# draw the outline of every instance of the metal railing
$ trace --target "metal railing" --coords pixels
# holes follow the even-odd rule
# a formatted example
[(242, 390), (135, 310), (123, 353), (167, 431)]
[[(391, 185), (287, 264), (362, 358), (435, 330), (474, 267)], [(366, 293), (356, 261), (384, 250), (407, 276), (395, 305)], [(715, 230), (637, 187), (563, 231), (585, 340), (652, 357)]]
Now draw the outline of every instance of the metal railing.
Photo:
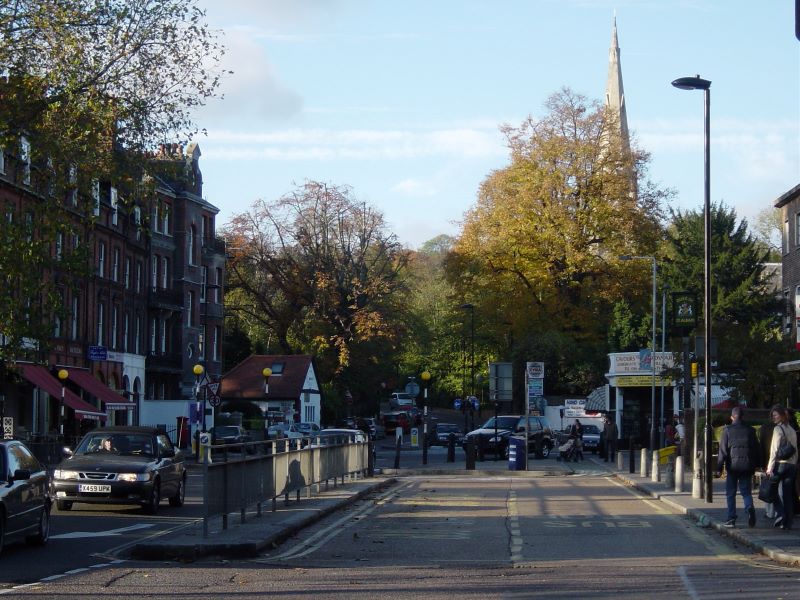
[(209, 519), (222, 516), (222, 528), (227, 530), (229, 514), (239, 511), (241, 524), (245, 522), (247, 509), (254, 506), (257, 516), (261, 516), (262, 504), (271, 501), (271, 511), (277, 510), (277, 499), (282, 496), (287, 504), (290, 494), (295, 494), (297, 501), (305, 488), (308, 498), (324, 484), (326, 489), (331, 481), (335, 484), (348, 478), (372, 476), (374, 464), (372, 459), (373, 443), (356, 442), (346, 436), (331, 436), (293, 440), (287, 439), (208, 446), (203, 459), (203, 537), (208, 537)]

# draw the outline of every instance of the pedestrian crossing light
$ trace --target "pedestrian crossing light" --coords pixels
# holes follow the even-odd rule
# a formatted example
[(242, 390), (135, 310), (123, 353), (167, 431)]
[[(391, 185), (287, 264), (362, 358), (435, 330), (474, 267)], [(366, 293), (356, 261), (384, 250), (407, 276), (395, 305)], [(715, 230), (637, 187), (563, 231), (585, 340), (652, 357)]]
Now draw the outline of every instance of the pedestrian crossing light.
[(691, 377), (694, 378), (698, 377), (698, 363), (696, 362), (692, 362), (691, 365)]

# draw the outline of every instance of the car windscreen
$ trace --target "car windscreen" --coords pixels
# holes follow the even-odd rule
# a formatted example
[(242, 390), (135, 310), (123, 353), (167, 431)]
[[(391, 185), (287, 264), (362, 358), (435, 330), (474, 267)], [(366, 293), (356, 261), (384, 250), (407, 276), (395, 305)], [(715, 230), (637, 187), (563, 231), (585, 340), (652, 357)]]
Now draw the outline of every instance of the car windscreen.
[[(519, 417), (511, 416), (501, 416), (497, 418), (497, 428), (501, 429), (514, 430), (519, 420)], [(483, 429), (495, 429), (495, 418), (493, 417), (482, 426)]]
[(220, 426), (214, 428), (214, 433), (216, 437), (239, 436), (239, 431), (237, 427), (233, 426)]
[(593, 425), (586, 425), (582, 428), (584, 428), (584, 435), (587, 434), (599, 434), (600, 432), (598, 427)]
[(88, 435), (82, 440), (75, 452), (76, 455), (99, 454), (114, 454), (122, 456), (126, 455), (130, 456), (139, 455), (151, 457), (155, 456), (152, 437), (146, 434), (128, 433), (111, 433), (99, 431)]
[(437, 424), (437, 431), (446, 433), (453, 432), (459, 433), (459, 427), (453, 424)]

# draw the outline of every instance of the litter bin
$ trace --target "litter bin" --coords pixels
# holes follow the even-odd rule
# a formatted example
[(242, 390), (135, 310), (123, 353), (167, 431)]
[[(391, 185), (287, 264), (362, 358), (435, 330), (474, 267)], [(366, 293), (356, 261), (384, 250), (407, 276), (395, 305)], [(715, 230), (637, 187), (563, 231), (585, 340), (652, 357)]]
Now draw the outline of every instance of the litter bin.
[(508, 439), (508, 452), (508, 466), (509, 470), (526, 470), (525, 440), (511, 436)]

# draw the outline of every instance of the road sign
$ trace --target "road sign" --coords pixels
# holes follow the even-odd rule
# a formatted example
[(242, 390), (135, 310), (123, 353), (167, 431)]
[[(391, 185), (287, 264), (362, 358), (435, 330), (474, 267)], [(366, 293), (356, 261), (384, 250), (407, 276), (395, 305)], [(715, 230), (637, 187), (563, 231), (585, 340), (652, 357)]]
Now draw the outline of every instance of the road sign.
[(216, 395), (212, 395), (208, 397), (208, 402), (212, 407), (216, 407), (221, 404), (221, 400), (220, 396)]
[(13, 417), (3, 417), (2, 423), (3, 427), (3, 439), (13, 439), (14, 435), (14, 421)]
[(213, 383), (208, 383), (207, 386), (208, 391), (211, 395), (216, 396), (218, 395), (220, 384), (219, 382), (215, 382)]
[(107, 348), (103, 346), (89, 346), (87, 353), (88, 360), (97, 361), (105, 361), (108, 359)]
[(419, 396), (420, 388), (419, 384), (414, 381), (409, 381), (405, 387), (405, 392), (415, 398)]
[(461, 399), (458, 398), (454, 400), (454, 409), (456, 410), (460, 410), (461, 408), (462, 403)]

